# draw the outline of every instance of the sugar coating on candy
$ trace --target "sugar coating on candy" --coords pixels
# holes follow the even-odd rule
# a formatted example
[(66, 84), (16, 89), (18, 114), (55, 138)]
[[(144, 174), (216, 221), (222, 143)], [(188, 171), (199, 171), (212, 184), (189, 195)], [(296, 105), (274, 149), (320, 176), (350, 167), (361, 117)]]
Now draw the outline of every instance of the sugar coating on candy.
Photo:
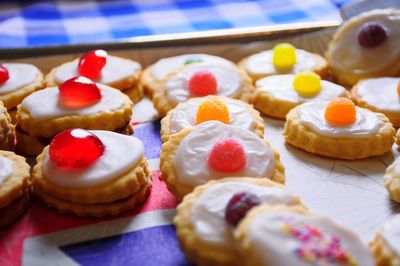
[(187, 59), (184, 63), (184, 65), (188, 65), (194, 63), (198, 63), (203, 62), (203, 60), (199, 58), (189, 58), (191, 59)]
[(352, 124), (356, 121), (356, 108), (354, 103), (350, 99), (343, 97), (337, 97), (329, 102), (326, 108), (325, 113), (325, 118), (328, 123), (334, 125), (340, 126), (344, 126)]
[(236, 140), (231, 138), (226, 139), (222, 140), (215, 144), (212, 148), (210, 153), (208, 157), (208, 163), (211, 168), (217, 171), (227, 173), (239, 171), (245, 167), (247, 162), (246, 154), (242, 145)]
[(241, 192), (234, 194), (227, 204), (225, 211), (225, 220), (230, 224), (234, 226), (236, 226), (249, 210), (255, 206), (256, 206), (262, 203), (261, 202), (260, 198), (256, 195), (252, 193), (248, 192)]
[(363, 24), (362, 25), (358, 34), (358, 41), (361, 47), (369, 49), (378, 46), (386, 40), (388, 36), (388, 34), (385, 28), (380, 24), (376, 22), (367, 22)]
[(105, 147), (98, 137), (89, 131), (75, 128), (76, 129), (69, 129), (61, 132), (52, 139), (49, 149), (50, 160), (61, 169), (66, 170), (79, 170), (87, 167), (93, 164), (104, 153)]
[(312, 225), (303, 223), (301, 224), (296, 224), (290, 219), (285, 219), (281, 228), (281, 231), (297, 239), (300, 244), (298, 245), (293, 245), (293, 251), (297, 257), (310, 263), (310, 265), (344, 265), (355, 266), (357, 264), (350, 254), (344, 250), (341, 243), (341, 239), (337, 236), (332, 234), (325, 234), (318, 228)]
[(320, 93), (322, 87), (321, 86), (321, 80), (320, 76), (315, 73), (311, 72), (304, 72), (297, 74), (294, 79), (293, 84), (294, 89), (301, 97), (310, 98), (311, 98), (315, 96)]
[(188, 84), (188, 88), (191, 94), (195, 96), (205, 96), (218, 93), (217, 92), (217, 81), (214, 75), (210, 71), (204, 70), (202, 70), (195, 73), (191, 76), (189, 81)]
[(96, 80), (100, 77), (101, 73), (101, 71), (106, 64), (107, 52), (103, 50), (94, 50), (86, 53), (81, 56), (78, 65), (78, 74), (82, 76), (84, 76), (92, 80)]
[(87, 78), (80, 76), (82, 77), (75, 77), (68, 80), (58, 86), (59, 90), (60, 103), (63, 107), (70, 108), (81, 108), (93, 105), (94, 104), (101, 100), (102, 96), (100, 91), (98, 87), (94, 82)]
[(273, 57), (272, 62), (275, 67), (280, 68), (289, 68), (296, 64), (297, 62), (296, 51), (295, 47), (290, 44), (286, 43), (276, 45), (273, 49)]
[(226, 124), (229, 124), (230, 120), (228, 108), (227, 107), (224, 103), (217, 99), (209, 99), (211, 100), (206, 100), (201, 103), (198, 107), (198, 109), (196, 115), (196, 124), (199, 124), (205, 122), (205, 121), (216, 120)]
[(6, 82), (9, 78), (9, 73), (7, 69), (1, 64), (0, 65), (0, 84), (2, 84)]

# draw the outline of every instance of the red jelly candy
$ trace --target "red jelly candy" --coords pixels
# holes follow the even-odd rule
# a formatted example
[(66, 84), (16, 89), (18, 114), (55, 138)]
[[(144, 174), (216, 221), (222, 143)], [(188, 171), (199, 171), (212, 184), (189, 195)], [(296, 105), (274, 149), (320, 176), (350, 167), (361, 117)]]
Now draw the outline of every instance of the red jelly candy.
[(81, 169), (92, 165), (104, 152), (105, 147), (101, 141), (97, 136), (86, 130), (74, 128), (62, 131), (53, 138), (50, 144), (49, 153), (51, 161), (64, 170), (68, 170)]
[(387, 39), (388, 35), (384, 27), (381, 25), (375, 22), (367, 22), (362, 25), (358, 34), (358, 40), (360, 45), (365, 48), (373, 48), (381, 44), (382, 43)]
[(6, 82), (9, 78), (9, 73), (7, 69), (1, 64), (0, 65), (0, 84), (2, 84)]
[(260, 198), (256, 195), (249, 192), (240, 192), (235, 194), (234, 194), (227, 204), (225, 211), (225, 220), (229, 223), (234, 226), (236, 226), (249, 210), (255, 206), (259, 205), (261, 202)]
[(246, 155), (242, 145), (234, 139), (229, 138), (221, 141), (215, 144), (212, 148), (208, 158), (208, 163), (214, 170), (222, 172), (233, 172), (238, 171), (245, 167), (246, 163)]
[(80, 108), (89, 106), (94, 104), (101, 100), (101, 94), (99, 89), (95, 83), (89, 79), (82, 77), (75, 77), (66, 81), (58, 86), (60, 94), (60, 102), (64, 107), (71, 108)]
[(202, 70), (197, 72), (192, 75), (190, 79), (188, 84), (188, 88), (191, 93), (192, 94), (196, 96), (206, 96), (212, 94), (216, 94), (217, 92), (217, 81), (215, 77), (211, 72), (206, 70)]
[(79, 63), (78, 66), (78, 71), (79, 75), (84, 76), (88, 78), (93, 80), (97, 80), (101, 74), (101, 70), (102, 70), (106, 63), (107, 52), (103, 50), (94, 50), (88, 52), (80, 57)]

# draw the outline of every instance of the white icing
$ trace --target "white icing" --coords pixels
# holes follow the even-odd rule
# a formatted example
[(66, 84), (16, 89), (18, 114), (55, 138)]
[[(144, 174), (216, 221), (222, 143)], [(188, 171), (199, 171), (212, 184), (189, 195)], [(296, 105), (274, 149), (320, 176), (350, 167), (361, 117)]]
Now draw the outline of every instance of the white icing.
[(361, 81), (357, 86), (357, 93), (363, 101), (365, 101), (369, 105), (383, 111), (400, 112), (400, 97), (397, 90), (400, 78), (374, 78), (372, 79), (366, 79)]
[(292, 224), (299, 226), (308, 224), (320, 229), (325, 238), (330, 235), (334, 235), (340, 238), (341, 247), (355, 260), (356, 264), (365, 266), (374, 265), (373, 259), (369, 251), (355, 234), (343, 227), (337, 224), (327, 217), (319, 216), (315, 216), (311, 217), (298, 214), (272, 211), (260, 213), (252, 220), (248, 232), (249, 244), (254, 252), (254, 256), (260, 257), (263, 265), (294, 265), (298, 266), (321, 265), (341, 265), (343, 264), (330, 263), (324, 264), (317, 261), (313, 263), (301, 258), (296, 255), (295, 249), (303, 243), (282, 230), (284, 219), (291, 219)]
[[(218, 179), (229, 176), (264, 177), (272, 177), (275, 165), (273, 152), (269, 146), (263, 142), (263, 140), (253, 133), (249, 131), (239, 127), (227, 125), (217, 121), (209, 121), (201, 124), (193, 131), (186, 136), (180, 143), (175, 156), (175, 169), (178, 182), (184, 185), (194, 187), (207, 182), (212, 179)], [(212, 169), (207, 162), (208, 155), (215, 143), (227, 138), (233, 138), (241, 144), (246, 153), (247, 159), (247, 164), (243, 169), (236, 172), (226, 173), (219, 172)]]
[(141, 141), (136, 137), (124, 135), (109, 131), (94, 130), (89, 132), (91, 132), (97, 136), (103, 143), (105, 147), (104, 153), (93, 165), (86, 169), (79, 171), (65, 171), (61, 169), (50, 160), (48, 150), (44, 153), (43, 164), (43, 173), (50, 181), (60, 186), (68, 188), (80, 188), (94, 186), (106, 183), (123, 174), (136, 165), (143, 156), (144, 154), (144, 147)]
[(313, 97), (305, 98), (307, 97), (302, 97), (295, 91), (293, 86), (293, 82), (296, 76), (295, 74), (288, 74), (286, 75), (278, 75), (266, 77), (257, 81), (256, 86), (257, 90), (269, 93), (269, 94), (278, 99), (283, 100), (294, 103), (300, 103), (310, 101), (320, 101), (329, 100), (339, 96), (341, 96), (345, 93), (346, 89), (343, 87), (328, 81), (321, 80), (321, 90), (318, 94)]
[[(400, 11), (392, 9), (386, 9), (382, 10), (375, 10), (363, 13), (345, 22), (341, 27), (336, 34), (337, 41), (330, 46), (329, 53), (331, 67), (347, 72), (357, 74), (371, 74), (385, 69), (399, 60), (400, 54)], [(381, 44), (373, 48), (365, 48), (361, 47), (358, 41), (358, 33), (363, 23), (370, 21), (376, 22), (385, 27), (388, 33), (388, 38)]]
[(9, 74), (9, 79), (4, 83), (0, 85), (0, 95), (6, 94), (17, 90), (28, 85), (36, 80), (39, 74), (39, 70), (35, 66), (28, 64), (10, 63), (6, 63), (2, 65), (8, 70)]
[[(176, 133), (187, 127), (196, 126), (196, 116), (198, 107), (206, 98), (193, 99), (193, 100), (182, 103), (177, 106), (172, 113), (170, 121), (170, 127), (171, 133)], [(230, 119), (230, 125), (238, 126), (244, 128), (248, 130), (253, 130), (255, 123), (255, 121), (249, 109), (240, 101), (232, 99), (223, 99), (222, 102), (227, 105), (228, 110)]]
[(183, 102), (192, 97), (188, 88), (188, 83), (192, 75), (199, 71), (207, 70), (211, 72), (215, 76), (217, 83), (217, 95), (232, 97), (236, 97), (240, 92), (242, 83), (242, 79), (240, 74), (237, 69), (233, 66), (229, 65), (212, 63), (198, 63), (196, 64), (191, 64), (181, 70), (169, 79), (166, 85), (168, 96), (170, 100), (176, 103)]
[(362, 108), (356, 107), (356, 122), (347, 126), (334, 126), (329, 124), (326, 120), (324, 114), (328, 102), (308, 102), (297, 107), (298, 118), (299, 122), (309, 127), (314, 131), (322, 135), (333, 137), (353, 138), (362, 137), (368, 137), (376, 134), (383, 124), (379, 117), (372, 111)]
[[(118, 57), (108, 55), (107, 58), (106, 64), (102, 70), (100, 78), (96, 82), (104, 84), (111, 84), (125, 79), (133, 76), (141, 67), (138, 63), (133, 61)], [(62, 83), (67, 80), (78, 75), (77, 66), (78, 68), (79, 59), (74, 60), (74, 61), (66, 63), (62, 65), (56, 70), (54, 78), (57, 84)]]
[(277, 186), (271, 187), (267, 187), (251, 183), (240, 181), (228, 181), (214, 185), (206, 189), (196, 201), (193, 205), (191, 212), (191, 221), (196, 235), (205, 241), (213, 243), (213, 244), (222, 245), (227, 249), (232, 250), (234, 249), (234, 241), (232, 232), (232, 228), (225, 220), (225, 210), (228, 202), (234, 194), (241, 192), (250, 192), (256, 195), (260, 198), (262, 203), (273, 205), (274, 204), (286, 204), (288, 205), (297, 204), (297, 199), (294, 195), (282, 188)]
[(272, 75), (288, 73), (297, 73), (305, 71), (313, 71), (317, 64), (312, 54), (306, 51), (300, 49), (296, 49), (296, 54), (297, 62), (292, 68), (288, 70), (286, 69), (282, 70), (275, 67), (272, 62), (273, 54), (273, 50), (269, 50), (265, 51), (252, 55), (246, 60), (245, 65), (246, 71), (251, 74), (256, 75), (263, 75), (267, 76)]
[(59, 91), (57, 87), (52, 87), (37, 91), (27, 97), (22, 101), (21, 106), (31, 114), (32, 118), (39, 120), (63, 117), (73, 115), (86, 115), (95, 114), (99, 112), (105, 112), (121, 108), (125, 102), (125, 97), (120, 91), (102, 84), (97, 84), (101, 92), (102, 97), (100, 101), (90, 106), (77, 109), (64, 108), (59, 102)]
[(13, 163), (10, 159), (0, 156), (0, 185), (13, 175)]
[(231, 62), (223, 58), (216, 56), (204, 54), (187, 54), (183, 55), (165, 58), (158, 61), (153, 65), (152, 70), (152, 75), (157, 79), (161, 79), (166, 77), (170, 73), (176, 70), (185, 65), (185, 61), (192, 59), (199, 59), (203, 62), (224, 64), (228, 65), (232, 65)]
[(381, 231), (382, 236), (385, 242), (394, 253), (398, 256), (400, 256), (400, 215), (398, 214), (395, 216), (388, 222), (383, 225)]

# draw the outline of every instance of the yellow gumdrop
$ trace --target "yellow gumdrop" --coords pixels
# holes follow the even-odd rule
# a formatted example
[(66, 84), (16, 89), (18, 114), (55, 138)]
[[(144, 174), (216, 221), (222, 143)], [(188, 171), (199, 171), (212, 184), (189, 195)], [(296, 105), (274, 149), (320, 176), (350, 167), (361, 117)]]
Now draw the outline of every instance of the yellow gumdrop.
[(296, 75), (293, 82), (293, 86), (295, 91), (302, 97), (310, 98), (316, 96), (321, 90), (321, 79), (319, 75), (315, 73), (311, 72), (304, 72)]
[(273, 50), (273, 58), (272, 62), (275, 67), (280, 68), (287, 68), (291, 67), (295, 64), (297, 63), (296, 51), (295, 47), (290, 44), (286, 43), (282, 43), (275, 46)]
[(208, 99), (201, 103), (198, 108), (196, 116), (196, 124), (199, 124), (206, 121), (215, 120), (222, 122), (226, 124), (229, 124), (229, 114), (227, 106), (224, 103), (217, 99)]

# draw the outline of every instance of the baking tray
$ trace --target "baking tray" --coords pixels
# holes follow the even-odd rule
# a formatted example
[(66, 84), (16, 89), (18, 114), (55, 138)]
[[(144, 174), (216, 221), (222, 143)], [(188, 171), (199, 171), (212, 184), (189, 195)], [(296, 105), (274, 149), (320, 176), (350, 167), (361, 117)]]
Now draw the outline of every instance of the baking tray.
[[(324, 214), (343, 224), (356, 232), (366, 244), (371, 241), (379, 227), (389, 218), (400, 211), (400, 205), (391, 201), (383, 183), (383, 176), (387, 167), (399, 154), (395, 144), (392, 151), (382, 156), (353, 161), (329, 159), (307, 153), (284, 143), (282, 132), (284, 121), (264, 117), (266, 127), (265, 136), (280, 153), (282, 162), (286, 169), (286, 188), (299, 195), (306, 206), (312, 211)], [(208, 53), (218, 55), (236, 61), (255, 52), (270, 48), (278, 42), (289, 42), (300, 48), (324, 55), (336, 25), (332, 25), (312, 30), (299, 31), (283, 30), (277, 35), (255, 35), (256, 41), (233, 40), (224, 35), (223, 42), (217, 42), (210, 36), (204, 38), (211, 40), (193, 45), (195, 38), (177, 44), (172, 40), (165, 41), (157, 40), (158, 44), (146, 46), (129, 44), (105, 46), (95, 46), (103, 48), (115, 48), (110, 53), (137, 60), (145, 67), (163, 57), (186, 53)], [(157, 221), (162, 224), (169, 224), (174, 214), (174, 207), (176, 203), (170, 195), (165, 194), (164, 209), (159, 213), (154, 212), (155, 217), (142, 216), (142, 213), (132, 219), (133, 212), (111, 219), (104, 219), (93, 222), (83, 223), (70, 229), (55, 230), (47, 234), (26, 238), (20, 248), (22, 252), (22, 263), (28, 265), (41, 265), (57, 260), (59, 265), (67, 265), (75, 263), (63, 255), (56, 247), (117, 235), (130, 230), (136, 230), (145, 224)], [(16, 61), (33, 63), (46, 72), (56, 65), (75, 58), (80, 51), (94, 48), (86, 46), (79, 46), (64, 50), (67, 54), (55, 49), (39, 57), (37, 51), (26, 58), (14, 59)], [(150, 101), (146, 99), (134, 107), (134, 119), (142, 122), (136, 130), (153, 124), (157, 130), (158, 122)], [(158, 173), (159, 158), (151, 158), (150, 165), (154, 172)], [(158, 193), (166, 193), (165, 188), (157, 178), (154, 183)], [(12, 244), (3, 242), (0, 233), (0, 243), (8, 249), (13, 250)], [(19, 222), (8, 230), (15, 230), (15, 236), (19, 235)], [(33, 212), (47, 207), (41, 205), (33, 208)], [(8, 232), (8, 239), (12, 238), (13, 232)], [(0, 265), (4, 264), (0, 255)], [(246, 37), (253, 33), (244, 33)], [(26, 55), (25, 51), (17, 55)], [(55, 217), (55, 210), (50, 210)], [(150, 149), (160, 149), (156, 146)]]

